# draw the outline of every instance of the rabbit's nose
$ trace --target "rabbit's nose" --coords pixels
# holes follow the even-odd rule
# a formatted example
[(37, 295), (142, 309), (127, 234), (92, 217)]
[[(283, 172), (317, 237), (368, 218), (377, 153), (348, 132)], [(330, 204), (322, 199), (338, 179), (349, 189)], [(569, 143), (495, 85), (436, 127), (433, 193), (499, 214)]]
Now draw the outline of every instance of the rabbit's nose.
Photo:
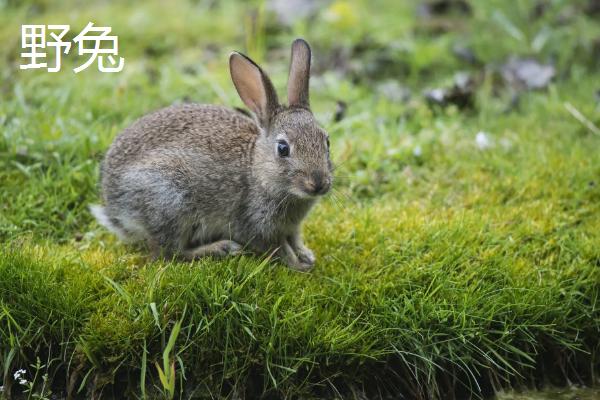
[(322, 171), (314, 171), (308, 180), (307, 188), (311, 194), (315, 195), (319, 195), (324, 194), (329, 190), (329, 180)]

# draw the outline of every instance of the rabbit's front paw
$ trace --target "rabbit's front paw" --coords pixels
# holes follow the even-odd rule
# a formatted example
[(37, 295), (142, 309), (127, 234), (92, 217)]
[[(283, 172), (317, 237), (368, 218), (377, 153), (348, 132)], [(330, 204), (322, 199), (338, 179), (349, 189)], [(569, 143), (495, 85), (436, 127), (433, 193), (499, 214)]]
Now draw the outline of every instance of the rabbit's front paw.
[[(287, 241), (282, 244), (278, 255), (283, 263), (284, 263), (289, 267), (295, 270), (303, 272), (307, 272), (313, 267), (314, 263), (314, 256), (310, 250), (304, 247), (304, 251), (300, 253), (295, 250)], [(303, 254), (301, 259), (300, 254)]]
[(296, 249), (296, 254), (298, 259), (300, 263), (306, 264), (312, 267), (315, 264), (316, 258), (314, 254), (310, 249), (305, 246), (302, 245)]
[(284, 260), (285, 263), (292, 269), (302, 272), (307, 272), (311, 270), (313, 268), (314, 264), (315, 263), (311, 264), (303, 262), (302, 262), (297, 258), (296, 259), (292, 261), (288, 261)]

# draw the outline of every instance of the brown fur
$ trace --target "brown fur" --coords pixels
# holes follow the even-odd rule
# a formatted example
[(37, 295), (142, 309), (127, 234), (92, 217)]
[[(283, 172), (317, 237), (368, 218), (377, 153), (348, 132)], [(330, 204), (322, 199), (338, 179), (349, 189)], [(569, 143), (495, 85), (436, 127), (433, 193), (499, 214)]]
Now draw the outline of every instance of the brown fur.
[[(298, 40), (293, 43), (289, 86), (290, 106), (280, 105), (270, 80), (258, 66), (245, 56), (235, 52), (230, 59), (231, 75), (240, 96), (256, 116), (256, 120), (234, 110), (219, 106), (186, 104), (168, 107), (146, 115), (135, 122), (117, 137), (108, 152), (102, 166), (102, 187), (105, 206), (92, 206), (92, 210), (100, 222), (126, 240), (147, 242), (157, 252), (191, 259), (206, 256), (221, 256), (238, 252), (243, 248), (260, 254), (275, 249), (281, 260), (293, 268), (305, 270), (314, 265), (314, 254), (303, 244), (300, 233), (301, 223), (318, 196), (328, 192), (332, 181), (326, 133), (318, 125), (308, 107), (308, 87), (310, 60), (310, 49), (304, 41)], [(279, 143), (285, 141), (291, 151), (289, 157), (282, 157), (278, 150)]]

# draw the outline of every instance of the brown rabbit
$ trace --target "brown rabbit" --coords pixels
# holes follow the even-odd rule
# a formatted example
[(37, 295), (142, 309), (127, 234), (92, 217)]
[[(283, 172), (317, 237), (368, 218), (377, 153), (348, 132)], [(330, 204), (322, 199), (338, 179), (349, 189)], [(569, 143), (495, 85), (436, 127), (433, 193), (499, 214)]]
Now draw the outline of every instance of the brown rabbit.
[(274, 250), (281, 260), (293, 269), (308, 270), (314, 265), (315, 255), (304, 245), (301, 235), (301, 222), (318, 197), (328, 192), (332, 184), (332, 166), (330, 161), (328, 135), (317, 123), (309, 107), (309, 83), (311, 52), (308, 42), (298, 39), (293, 41), (288, 86), (288, 106), (281, 105), (271, 81), (258, 65), (241, 53), (233, 52), (229, 61), (232, 80), (241, 98), (256, 117), (251, 118), (238, 111), (220, 106), (187, 104), (168, 107), (142, 117), (118, 135), (107, 154), (101, 168), (104, 206), (94, 205), (90, 209), (100, 223), (126, 241), (146, 241), (155, 252), (191, 260), (202, 256), (223, 256), (236, 253), (243, 248), (259, 254)]

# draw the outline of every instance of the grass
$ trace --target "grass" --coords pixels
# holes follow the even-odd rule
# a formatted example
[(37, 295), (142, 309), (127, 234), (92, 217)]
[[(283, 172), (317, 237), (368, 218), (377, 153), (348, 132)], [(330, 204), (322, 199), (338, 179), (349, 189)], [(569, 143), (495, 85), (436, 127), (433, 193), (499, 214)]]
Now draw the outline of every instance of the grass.
[[(376, 398), (389, 394), (411, 398), (488, 396), (501, 387), (537, 384), (592, 383), (600, 365), (600, 136), (570, 113), (567, 102), (594, 126), (600, 125), (599, 107), (593, 97), (600, 78), (594, 44), (600, 36), (600, 26), (583, 12), (586, 2), (553, 1), (542, 18), (531, 18), (532, 2), (472, 2), (472, 15), (428, 20), (415, 17), (416, 4), (379, 1), (336, 2), (322, 9), (311, 23), (301, 19), (290, 27), (279, 26), (263, 3), (176, 1), (166, 9), (161, 3), (24, 1), (0, 1), (0, 193), (0, 380), (4, 396), (48, 396), (159, 398), (309, 398), (313, 397)], [(86, 206), (98, 201), (98, 163), (116, 134), (138, 117), (155, 108), (187, 100), (241, 106), (228, 77), (227, 52), (238, 48), (261, 60), (281, 92), (285, 86), (290, 41), (303, 34), (315, 47), (315, 72), (311, 88), (314, 113), (331, 135), (333, 157), (338, 165), (336, 190), (316, 207), (304, 225), (305, 235), (319, 262), (311, 274), (298, 274), (263, 258), (246, 256), (189, 263), (151, 262), (145, 254), (118, 241), (94, 222)], [(127, 65), (120, 74), (101, 74), (89, 69), (75, 76), (71, 69), (83, 60), (70, 53), (60, 74), (18, 70), (21, 23), (69, 23), (77, 33), (89, 21), (112, 27)], [(556, 63), (557, 77), (546, 90), (520, 93), (519, 108), (506, 111), (514, 90), (498, 84), (497, 67), (515, 53)], [(421, 96), (423, 89), (446, 84), (456, 70), (469, 70), (481, 77), (473, 110), (430, 107)], [(409, 102), (397, 102), (383, 95), (378, 86), (393, 79), (413, 91)], [(467, 66), (451, 54), (454, 43), (469, 45), (487, 67)], [(337, 99), (348, 103), (347, 116), (337, 123), (332, 120)], [(478, 131), (486, 132), (493, 146), (481, 150), (474, 141)], [(12, 377), (19, 368), (25, 369), (26, 387)], [(335, 71), (335, 58), (350, 53), (349, 60)]]

